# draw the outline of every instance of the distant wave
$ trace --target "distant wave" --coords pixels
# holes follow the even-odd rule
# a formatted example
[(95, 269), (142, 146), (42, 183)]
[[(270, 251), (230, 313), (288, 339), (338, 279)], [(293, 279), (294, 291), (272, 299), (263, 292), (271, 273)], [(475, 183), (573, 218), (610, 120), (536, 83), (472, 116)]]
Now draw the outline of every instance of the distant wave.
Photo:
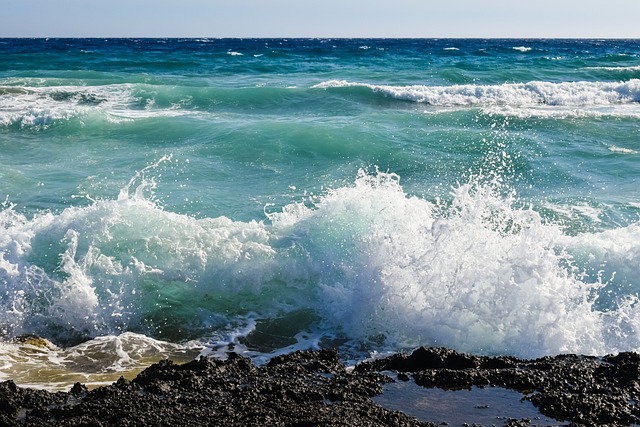
[(479, 107), (501, 114), (529, 117), (553, 118), (593, 116), (640, 117), (640, 79), (617, 82), (564, 82), (558, 83), (539, 81), (490, 85), (461, 85), (439, 86), (417, 85), (383, 85), (343, 80), (329, 80), (306, 88), (258, 87), (223, 88), (207, 86), (200, 87), (131, 83), (93, 86), (55, 85), (57, 81), (36, 82), (25, 79), (16, 81), (0, 79), (0, 128), (20, 128), (45, 129), (62, 123), (83, 126), (93, 123), (119, 123), (138, 119), (219, 113), (222, 108), (238, 109), (244, 106), (272, 108), (285, 98), (304, 97), (310, 102), (318, 99), (319, 88), (340, 96), (373, 99), (385, 98), (418, 103), (443, 108), (456, 107), (460, 108)]
[[(45, 129), (57, 123), (63, 122), (80, 121), (82, 125), (94, 121), (119, 123), (130, 119), (156, 117), (172, 117), (186, 114), (186, 111), (180, 109), (180, 102), (189, 96), (174, 96), (170, 93), (162, 93), (161, 88), (148, 85), (125, 84), (98, 86), (30, 86), (26, 87), (10, 86), (0, 86), (0, 127), (10, 127), (17, 126), (23, 128)], [(166, 105), (158, 108), (156, 99), (160, 97)], [(172, 96), (177, 101), (172, 101)]]
[(573, 118), (577, 119), (588, 118), (604, 119), (608, 118), (633, 119), (640, 119), (640, 105), (634, 104), (595, 105), (589, 106), (569, 106), (551, 107), (543, 105), (537, 106), (518, 106), (494, 105), (483, 107), (483, 112), (487, 114), (525, 119), (529, 118), (550, 119), (566, 119)]
[(187, 86), (141, 83), (131, 83), (88, 86), (70, 84), (53, 79), (43, 79), (37, 82), (30, 79), (0, 79), (0, 128), (12, 127), (17, 128), (45, 129), (63, 123), (74, 123), (82, 126), (95, 122), (118, 123), (139, 119), (196, 115), (203, 111), (211, 111), (211, 107), (224, 103), (231, 105), (244, 104), (259, 105), (263, 103), (270, 103), (273, 98), (282, 94), (283, 88), (255, 87), (225, 88), (205, 86)]
[(413, 85), (407, 86), (379, 85), (338, 80), (325, 81), (312, 87), (320, 89), (365, 88), (393, 98), (436, 106), (490, 106), (495, 105), (528, 106), (544, 105), (553, 106), (590, 106), (620, 104), (640, 102), (640, 79), (634, 79), (624, 82), (564, 82), (558, 83), (539, 81), (524, 83), (508, 83), (496, 85), (463, 85), (441, 86)]
[(523, 46), (519, 46), (517, 47), (512, 47), (513, 50), (516, 50), (522, 52), (527, 52), (532, 50), (532, 48)]
[(587, 69), (594, 70), (616, 71), (640, 71), (640, 65), (635, 65), (637, 66), (599, 66), (587, 67)]
[(624, 154), (640, 154), (640, 152), (636, 150), (630, 149), (613, 145), (608, 148), (610, 152), (612, 152)]

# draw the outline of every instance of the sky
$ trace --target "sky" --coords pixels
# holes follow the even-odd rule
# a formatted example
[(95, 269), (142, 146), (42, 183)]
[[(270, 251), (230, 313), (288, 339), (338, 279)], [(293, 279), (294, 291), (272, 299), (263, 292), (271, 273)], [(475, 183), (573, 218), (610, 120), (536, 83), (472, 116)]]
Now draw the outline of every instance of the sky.
[(1, 0), (0, 37), (368, 37), (391, 37), (464, 38), (468, 37), (493, 38), (640, 38), (640, 0), (323, 0), (84, 0)]

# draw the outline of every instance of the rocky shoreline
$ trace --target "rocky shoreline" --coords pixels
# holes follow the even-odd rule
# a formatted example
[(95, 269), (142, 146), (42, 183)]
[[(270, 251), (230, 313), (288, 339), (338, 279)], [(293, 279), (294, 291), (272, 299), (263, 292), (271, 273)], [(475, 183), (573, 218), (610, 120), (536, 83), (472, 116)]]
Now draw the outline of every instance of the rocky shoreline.
[[(11, 381), (0, 382), (0, 425), (5, 426), (270, 426), (432, 426), (439, 420), (419, 420), (401, 412), (385, 409), (372, 399), (391, 381), (414, 381), (418, 386), (451, 389), (467, 389), (473, 387), (501, 387), (518, 391), (543, 414), (558, 421), (558, 425), (591, 425), (623, 426), (640, 424), (640, 354), (622, 353), (599, 358), (575, 355), (563, 355), (523, 361), (512, 357), (484, 357), (459, 353), (449, 349), (422, 347), (410, 354), (398, 354), (382, 359), (362, 363), (348, 370), (333, 349), (297, 352), (275, 358), (263, 366), (256, 366), (248, 359), (233, 353), (224, 361), (205, 357), (179, 366), (168, 360), (150, 366), (131, 381), (122, 379), (111, 385), (90, 390), (77, 382), (69, 392), (50, 392), (19, 387)], [(503, 419), (504, 426), (524, 426), (537, 425), (533, 419)], [(468, 419), (466, 425), (478, 425), (474, 419)]]

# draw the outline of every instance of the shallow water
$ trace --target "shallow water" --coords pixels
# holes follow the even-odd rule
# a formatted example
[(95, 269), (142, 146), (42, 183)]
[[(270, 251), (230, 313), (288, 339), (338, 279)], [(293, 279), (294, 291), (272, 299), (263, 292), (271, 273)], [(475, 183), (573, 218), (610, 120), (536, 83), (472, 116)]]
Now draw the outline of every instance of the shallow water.
[(425, 422), (451, 426), (480, 425), (503, 426), (508, 420), (513, 419), (517, 420), (528, 419), (531, 426), (552, 426), (567, 425), (559, 421), (542, 415), (531, 403), (523, 399), (523, 395), (515, 391), (497, 387), (488, 387), (482, 388), (474, 387), (469, 390), (444, 390), (436, 388), (422, 388), (411, 381), (388, 383), (382, 395), (374, 397), (374, 401), (387, 409), (399, 411)]

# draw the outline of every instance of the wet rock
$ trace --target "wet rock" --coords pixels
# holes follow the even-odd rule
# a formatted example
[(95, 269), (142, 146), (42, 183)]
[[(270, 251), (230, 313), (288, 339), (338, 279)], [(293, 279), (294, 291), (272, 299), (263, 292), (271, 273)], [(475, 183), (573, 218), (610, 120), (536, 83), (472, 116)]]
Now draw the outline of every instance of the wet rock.
[[(460, 389), (476, 387), (498, 386), (523, 392), (523, 398), (530, 401), (546, 416), (578, 425), (634, 425), (640, 422), (639, 394), (640, 386), (640, 355), (633, 353), (622, 353), (601, 358), (575, 355), (562, 355), (531, 360), (521, 360), (510, 357), (498, 357), (492, 358), (468, 355), (459, 355), (454, 358), (451, 350), (421, 348), (408, 355), (394, 355), (388, 358), (361, 364), (355, 368), (360, 372), (392, 370), (402, 372), (411, 372), (416, 384), (426, 387), (436, 387), (446, 389)], [(450, 364), (449, 360), (463, 361), (465, 368)]]
[(15, 337), (12, 342), (16, 343), (31, 346), (38, 349), (54, 349), (55, 345), (48, 340), (35, 335), (28, 334)]
[[(54, 393), (17, 387), (11, 380), (0, 383), (0, 425), (5, 426), (204, 426), (208, 425), (319, 426), (405, 426), (436, 425), (419, 421), (400, 412), (385, 409), (372, 400), (392, 378), (387, 371), (398, 371), (397, 380), (414, 381), (420, 386), (450, 389), (499, 386), (517, 390), (546, 416), (560, 420), (566, 425), (633, 425), (639, 423), (640, 357), (634, 353), (622, 353), (601, 358), (567, 355), (530, 360), (521, 360), (509, 357), (482, 357), (458, 353), (450, 349), (422, 347), (410, 354), (397, 354), (387, 358), (359, 364), (352, 370), (345, 368), (335, 350), (303, 351), (276, 357), (264, 366), (256, 366), (248, 359), (232, 352), (226, 361), (203, 358), (179, 366), (168, 360), (152, 365), (131, 381), (121, 379), (112, 385), (90, 390), (77, 382), (68, 393)], [(535, 420), (505, 420), (504, 426), (535, 426)], [(468, 420), (468, 425), (474, 425), (474, 420)]]
[(382, 391), (383, 384), (390, 380), (387, 376), (373, 372), (356, 374), (347, 371), (334, 350), (298, 352), (274, 358), (268, 365), (260, 367), (253, 365), (249, 360), (232, 352), (226, 361), (203, 358), (181, 365), (166, 360), (152, 365), (132, 381), (121, 379), (112, 385), (88, 391), (82, 385), (74, 385), (69, 393), (51, 393), (19, 388), (9, 381), (0, 385), (0, 425), (13, 426), (89, 426), (199, 426), (214, 425), (237, 426), (259, 425), (340, 426), (429, 426), (401, 413), (387, 410), (374, 403), (371, 398)]

